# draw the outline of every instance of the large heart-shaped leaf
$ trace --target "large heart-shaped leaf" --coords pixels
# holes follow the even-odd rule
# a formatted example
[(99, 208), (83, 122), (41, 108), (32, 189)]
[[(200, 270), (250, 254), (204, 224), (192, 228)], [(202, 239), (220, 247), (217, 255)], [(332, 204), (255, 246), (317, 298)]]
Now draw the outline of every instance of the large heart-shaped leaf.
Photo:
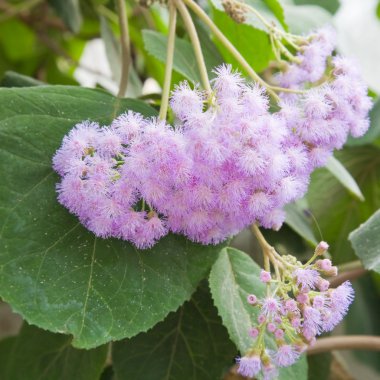
[[(259, 299), (265, 295), (265, 285), (259, 280), (260, 268), (246, 253), (232, 248), (225, 248), (220, 252), (219, 257), (212, 268), (209, 279), (212, 297), (225, 326), (226, 326), (231, 339), (237, 346), (243, 355), (252, 345), (253, 341), (248, 332), (252, 326), (257, 325), (258, 310), (247, 303), (247, 296), (253, 292)], [(298, 380), (307, 379), (307, 364), (304, 355), (297, 363), (290, 367), (280, 369), (280, 380)]]
[(221, 321), (213, 304), (207, 288), (202, 286), (194, 295), (190, 301), (185, 303), (176, 313), (172, 313), (162, 322), (156, 325), (153, 329), (146, 333), (142, 333), (131, 339), (127, 339), (113, 344), (112, 357), (117, 379), (125, 379), (176, 380), (180, 379), (187, 380), (210, 380), (221, 379), (224, 371), (232, 365), (237, 352), (233, 343), (229, 340), (227, 332)]
[(98, 239), (81, 226), (77, 219), (56, 202), (55, 185), (59, 179), (51, 167), (51, 158), (67, 131), (77, 122), (84, 119), (96, 120), (102, 123), (109, 123), (114, 116), (129, 108), (147, 116), (156, 114), (154, 110), (139, 101), (117, 99), (101, 91), (58, 86), (15, 89), (0, 89), (0, 171), (2, 175), (0, 186), (0, 295), (5, 300), (30, 323), (52, 331), (73, 334), (73, 345), (82, 348), (91, 348), (109, 341), (132, 336), (153, 326), (190, 297), (200, 280), (206, 277), (220, 247), (194, 244), (179, 236), (171, 235), (163, 239), (150, 250), (138, 251), (131, 245), (116, 239)]
[(81, 350), (73, 348), (70, 344), (71, 340), (70, 336), (58, 334), (54, 334), (35, 327), (24, 324), (20, 333), (17, 337), (8, 338), (0, 343), (0, 378), (6, 380), (47, 380), (65, 380), (69, 379), (84, 380), (98, 380), (106, 360), (108, 348), (107, 345), (90, 350)]

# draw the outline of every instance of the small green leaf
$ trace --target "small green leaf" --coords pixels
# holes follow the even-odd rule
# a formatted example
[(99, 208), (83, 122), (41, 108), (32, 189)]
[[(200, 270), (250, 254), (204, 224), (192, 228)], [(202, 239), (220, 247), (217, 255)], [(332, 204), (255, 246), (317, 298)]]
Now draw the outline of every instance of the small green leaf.
[(46, 85), (44, 82), (40, 81), (28, 76), (11, 71), (6, 71), (0, 83), (0, 87), (28, 87), (35, 86)]
[[(237, 346), (243, 355), (252, 345), (254, 341), (248, 334), (249, 329), (257, 323), (258, 309), (251, 306), (247, 301), (248, 294), (255, 294), (259, 299), (265, 295), (265, 285), (260, 281), (259, 276), (261, 268), (245, 253), (232, 248), (224, 248), (220, 253), (218, 258), (214, 264), (211, 271), (209, 280), (212, 297), (225, 326), (229, 333), (231, 339)], [(295, 365), (280, 370), (280, 380), (307, 379), (307, 364), (304, 355)]]
[(347, 170), (335, 157), (331, 156), (328, 160), (327, 164), (325, 166), (333, 175), (349, 192), (352, 195), (360, 201), (364, 201), (364, 197), (357, 183), (350, 173)]
[[(238, 24), (228, 16), (225, 12), (213, 7), (212, 12), (213, 20), (217, 26), (218, 26), (228, 39), (243, 56), (256, 72), (260, 72), (266, 68), (273, 57), (273, 53), (268, 34), (262, 30), (256, 29), (252, 25), (244, 24)], [(232, 64), (234, 67), (239, 68), (243, 73), (243, 70), (241, 66), (233, 56), (219, 41), (215, 39), (215, 43), (222, 55), (225, 61)]]
[(376, 272), (380, 273), (380, 210), (378, 210), (364, 223), (358, 228), (350, 233), (349, 238), (356, 253), (363, 263), (365, 268), (376, 271)]
[(62, 19), (65, 24), (72, 32), (77, 33), (79, 32), (82, 24), (82, 15), (80, 7), (80, 3), (79, 0), (48, 0), (50, 4), (55, 10), (60, 18)]
[(80, 348), (91, 348), (110, 341), (133, 336), (152, 327), (191, 296), (200, 281), (207, 276), (221, 246), (204, 246), (192, 243), (180, 236), (170, 235), (163, 239), (150, 250), (140, 251), (130, 244), (116, 239), (98, 239), (83, 227), (76, 218), (57, 202), (55, 186), (59, 179), (51, 167), (52, 156), (60, 145), (63, 137), (76, 123), (87, 118), (107, 125), (116, 115), (127, 110), (133, 110), (147, 116), (157, 115), (155, 110), (140, 101), (128, 99), (118, 99), (102, 91), (62, 86), (44, 86), (15, 89), (0, 88), (0, 170), (2, 177), (0, 184), (0, 296), (29, 322), (48, 330), (74, 335), (73, 345)]
[[(280, 28), (285, 24), (284, 19), (284, 15), (282, 7), (278, 0), (247, 0), (245, 3), (255, 9), (261, 16), (267, 22), (275, 25)], [(250, 25), (257, 29), (262, 31), (268, 34), (268, 29), (258, 16), (254, 13), (248, 9), (245, 13), (245, 19), (244, 24)], [(222, 4), (222, 0), (211, 0), (212, 5), (219, 11), (225, 12), (224, 8)], [(225, 32), (224, 27), (221, 31)], [(228, 16), (231, 20), (230, 16)]]
[[(175, 42), (175, 48), (173, 64), (173, 69), (194, 83), (200, 83), (200, 77), (195, 57), (191, 43), (181, 38), (176, 37)], [(150, 54), (165, 64), (166, 61), (167, 37), (166, 35), (150, 30), (142, 30), (145, 47), (149, 54)], [(207, 69), (211, 73), (215, 63), (215, 59), (211, 53), (207, 49), (203, 49), (203, 52)]]
[(156, 325), (153, 329), (146, 333), (142, 333), (131, 339), (127, 339), (113, 344), (112, 357), (117, 379), (123, 379), (176, 380), (180, 379), (209, 380), (221, 379), (225, 370), (233, 364), (233, 360), (237, 353), (234, 344), (229, 340), (227, 332), (221, 321), (213, 304), (207, 288), (202, 286), (193, 296), (191, 300), (185, 303), (176, 313), (172, 313), (162, 322)]
[(30, 325), (24, 324), (18, 336), (5, 339), (4, 341), (0, 342), (0, 378), (6, 380), (65, 380), (69, 379), (82, 380), (98, 380), (101, 373), (106, 359), (108, 348), (106, 345), (92, 350), (81, 350), (73, 348), (70, 343), (72, 338), (66, 335), (51, 333)]
[(307, 216), (308, 210), (307, 208), (303, 206), (300, 202), (295, 202), (297, 203), (292, 203), (285, 206), (286, 216), (286, 221), (285, 219), (286, 224), (294, 230), (298, 234), (303, 238), (312, 246), (317, 246), (318, 242), (314, 234), (310, 224), (310, 221)]

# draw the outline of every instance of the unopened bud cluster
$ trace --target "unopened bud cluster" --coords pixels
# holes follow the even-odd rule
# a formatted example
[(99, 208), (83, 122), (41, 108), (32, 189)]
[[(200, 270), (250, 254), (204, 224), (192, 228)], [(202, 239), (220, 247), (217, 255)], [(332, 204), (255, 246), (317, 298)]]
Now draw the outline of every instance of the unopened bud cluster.
[(248, 377), (255, 377), (260, 371), (266, 380), (276, 378), (278, 374), (278, 368), (293, 365), (306, 348), (314, 343), (317, 335), (330, 331), (343, 319), (354, 297), (354, 293), (351, 284), (347, 281), (334, 289), (329, 288), (329, 281), (324, 278), (337, 275), (337, 269), (329, 259), (320, 259), (319, 256), (326, 252), (328, 245), (322, 241), (317, 247), (312, 260), (307, 264), (303, 265), (292, 256), (283, 257), (279, 263), (280, 267), (280, 278), (273, 279), (270, 273), (266, 271), (261, 271), (260, 280), (268, 286), (268, 291), (266, 297), (259, 299), (253, 294), (247, 295), (247, 302), (258, 310), (257, 325), (247, 332), (253, 339), (252, 347), (246, 355), (238, 359), (238, 373)]

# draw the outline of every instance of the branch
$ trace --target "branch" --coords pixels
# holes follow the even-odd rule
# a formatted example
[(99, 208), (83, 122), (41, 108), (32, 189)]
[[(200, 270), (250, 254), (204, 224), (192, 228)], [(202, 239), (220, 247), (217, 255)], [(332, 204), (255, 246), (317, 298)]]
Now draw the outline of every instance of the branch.
[(123, 97), (126, 91), (128, 83), (128, 79), (130, 60), (130, 46), (128, 26), (128, 21), (125, 4), (125, 0), (118, 0), (117, 3), (118, 12), (120, 29), (121, 55), (121, 75), (118, 94), (117, 97)]
[(380, 351), (380, 337), (376, 336), (366, 335), (352, 335), (348, 336), (339, 336), (329, 337), (318, 339), (314, 345), (307, 350), (308, 355), (312, 355), (317, 354), (334, 350), (346, 350), (350, 349), (359, 350), (363, 350)]
[(352, 281), (360, 277), (361, 277), (367, 273), (367, 270), (363, 268), (357, 268), (359, 269), (355, 269), (338, 274), (337, 276), (330, 279), (329, 278), (330, 284), (331, 288), (335, 288), (344, 282), (348, 280)]

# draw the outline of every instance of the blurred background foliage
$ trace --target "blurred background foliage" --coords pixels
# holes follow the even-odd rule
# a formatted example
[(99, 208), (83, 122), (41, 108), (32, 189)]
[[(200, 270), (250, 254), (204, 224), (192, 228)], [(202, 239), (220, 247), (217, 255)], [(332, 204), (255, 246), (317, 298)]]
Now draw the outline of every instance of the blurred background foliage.
[[(338, 44), (340, 52), (358, 59), (374, 100), (374, 107), (371, 113), (371, 128), (367, 135), (349, 143), (335, 156), (347, 171), (343, 173), (338, 169), (319, 169), (313, 175), (309, 191), (305, 199), (289, 207), (287, 223), (279, 232), (267, 232), (266, 237), (281, 252), (291, 252), (301, 259), (310, 255), (314, 243), (323, 239), (329, 242), (331, 255), (336, 263), (342, 264), (359, 260), (349, 240), (349, 234), (356, 229), (380, 208), (380, 104), (377, 95), (380, 91), (380, 71), (376, 68), (380, 59), (380, 3), (376, 0), (302, 0), (262, 1), (250, 0), (253, 5), (263, 6), (268, 15), (276, 18), (292, 31), (302, 33), (331, 21), (338, 29)], [(104, 0), (0, 0), (0, 87), (15, 87), (62, 84), (102, 88), (116, 95), (120, 76), (120, 51), (118, 17), (114, 1)], [(126, 2), (130, 31), (132, 66), (126, 96), (142, 98), (158, 106), (160, 89), (163, 80), (168, 13), (166, 8), (157, 3), (147, 9), (143, 3), (130, 0)], [(201, 0), (201, 4), (255, 69), (264, 75), (273, 56), (267, 34), (255, 22), (237, 26), (222, 10), (220, 2)], [(367, 352), (341, 352), (314, 356), (309, 361), (309, 379), (379, 379), (380, 363), (376, 354)], [(376, 271), (364, 272), (354, 282), (357, 295), (355, 302), (338, 334), (379, 334), (379, 312), (380, 276)], [(173, 85), (184, 79), (196, 82), (198, 77), (191, 46), (180, 22), (175, 54)], [(201, 23), (196, 22), (208, 69), (224, 61), (235, 63), (222, 46), (215, 42)], [(3, 304), (0, 310), (0, 336), (13, 335), (19, 326), (19, 319)], [(234, 239), (234, 244), (260, 261), (255, 241), (248, 231), (244, 231)], [(228, 378), (236, 378), (232, 372)]]

